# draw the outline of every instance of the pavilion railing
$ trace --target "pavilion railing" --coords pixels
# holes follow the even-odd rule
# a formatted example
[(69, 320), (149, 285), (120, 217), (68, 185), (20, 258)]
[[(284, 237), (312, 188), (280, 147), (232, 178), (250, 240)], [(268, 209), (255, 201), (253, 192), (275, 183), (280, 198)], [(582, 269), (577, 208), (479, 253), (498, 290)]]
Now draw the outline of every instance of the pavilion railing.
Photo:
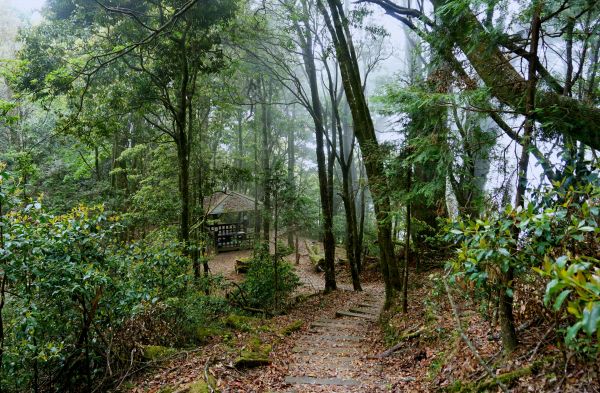
[(247, 226), (242, 223), (235, 223), (231, 224), (214, 224), (208, 226), (209, 231), (213, 234), (215, 250), (222, 251), (246, 249), (252, 248), (254, 244), (254, 234), (247, 231)]

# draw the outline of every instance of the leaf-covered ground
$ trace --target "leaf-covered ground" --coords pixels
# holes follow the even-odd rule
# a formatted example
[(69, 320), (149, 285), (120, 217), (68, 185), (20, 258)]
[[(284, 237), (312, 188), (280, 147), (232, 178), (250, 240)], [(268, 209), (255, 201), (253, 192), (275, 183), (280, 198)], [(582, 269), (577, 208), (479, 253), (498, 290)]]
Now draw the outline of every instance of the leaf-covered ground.
[[(469, 288), (454, 287), (451, 292), (459, 314), (463, 331), (481, 357), (497, 377), (492, 378), (459, 334), (442, 280), (442, 271), (435, 270), (411, 276), (408, 313), (404, 314), (396, 305), (383, 314), (378, 323), (356, 323), (351, 334), (364, 337), (361, 341), (351, 344), (354, 349), (349, 368), (347, 359), (340, 362), (338, 357), (317, 352), (308, 355), (307, 361), (300, 361), (299, 350), (321, 345), (311, 326), (314, 321), (333, 320), (337, 311), (355, 307), (367, 297), (382, 299), (383, 287), (375, 271), (364, 272), (364, 293), (352, 292), (347, 267), (338, 265), (339, 290), (328, 294), (318, 291), (323, 285), (322, 273), (315, 273), (305, 253), (296, 269), (303, 283), (301, 300), (285, 314), (266, 319), (255, 318), (247, 321), (247, 328), (214, 338), (201, 348), (179, 354), (120, 386), (131, 393), (182, 392), (194, 381), (214, 380), (215, 388), (222, 392), (365, 392), (502, 391), (496, 383), (499, 378), (511, 392), (599, 392), (599, 365), (583, 361), (578, 357), (560, 349), (561, 338), (547, 335), (550, 325), (528, 319), (527, 308), (540, 306), (527, 303), (527, 296), (520, 295), (517, 302), (521, 344), (520, 349), (508, 358), (502, 354), (498, 330), (483, 318), (484, 313), (463, 295)], [(289, 385), (284, 380), (289, 375), (312, 375), (344, 378), (361, 381), (361, 386), (339, 386)], [(233, 365), (240, 353), (258, 346), (270, 346), (269, 365), (253, 368), (237, 368)], [(213, 270), (234, 279), (241, 279), (233, 271), (234, 260), (239, 253), (221, 254), (213, 264)], [(329, 336), (336, 333), (334, 328), (322, 334)], [(384, 352), (392, 346), (397, 350)], [(326, 370), (316, 375), (315, 370)]]

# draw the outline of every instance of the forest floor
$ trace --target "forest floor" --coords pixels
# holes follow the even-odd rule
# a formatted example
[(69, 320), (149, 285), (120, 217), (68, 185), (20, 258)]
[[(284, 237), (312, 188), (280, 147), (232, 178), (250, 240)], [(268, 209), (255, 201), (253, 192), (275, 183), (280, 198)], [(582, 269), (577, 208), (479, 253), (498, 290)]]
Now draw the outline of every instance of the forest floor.
[[(300, 290), (302, 300), (285, 314), (269, 318), (249, 318), (247, 328), (214, 338), (197, 350), (180, 352), (177, 356), (130, 381), (126, 390), (131, 393), (197, 393), (191, 388), (195, 381), (211, 380), (216, 392), (364, 392), (502, 391), (497, 380), (510, 392), (600, 392), (599, 365), (584, 364), (559, 349), (560, 338), (547, 336), (550, 325), (521, 323), (520, 332), (521, 346), (509, 359), (502, 354), (498, 330), (483, 318), (484, 314), (459, 291), (451, 291), (464, 335), (471, 341), (476, 353), (469, 348), (459, 333), (456, 320), (443, 285), (441, 268), (415, 274), (410, 278), (408, 311), (403, 314), (397, 306), (379, 316), (383, 301), (383, 285), (377, 272), (365, 272), (362, 277), (364, 292), (353, 292), (347, 266), (339, 264), (337, 271), (339, 290), (326, 294), (319, 290), (324, 286), (322, 273), (315, 273), (302, 246), (300, 264), (296, 266), (302, 283)], [(237, 281), (243, 278), (234, 271), (235, 258), (244, 256), (245, 252), (222, 253), (211, 261), (212, 272)], [(270, 349), (268, 365), (252, 368), (241, 368), (234, 365), (239, 354), (257, 347)], [(364, 316), (336, 315), (341, 311)], [(493, 376), (482, 366), (482, 358)]]

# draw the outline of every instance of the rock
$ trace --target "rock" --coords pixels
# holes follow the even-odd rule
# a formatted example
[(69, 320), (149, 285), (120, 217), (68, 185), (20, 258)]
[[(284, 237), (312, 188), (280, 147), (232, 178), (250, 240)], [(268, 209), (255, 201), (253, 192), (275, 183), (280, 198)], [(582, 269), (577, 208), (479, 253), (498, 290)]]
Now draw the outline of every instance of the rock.
[(268, 344), (262, 344), (258, 338), (256, 338), (251, 340), (249, 344), (241, 351), (239, 356), (235, 359), (234, 364), (235, 368), (250, 368), (263, 366), (271, 363), (269, 357), (272, 347)]
[(309, 254), (309, 258), (314, 268), (315, 272), (323, 272), (325, 267), (325, 259), (324, 255), (318, 254)]
[(213, 391), (217, 392), (216, 388), (215, 390), (216, 385), (216, 381), (212, 375), (209, 375), (209, 380), (208, 384), (205, 380), (201, 379), (191, 384), (188, 391), (190, 393), (210, 393), (211, 391), (210, 387), (212, 387), (212, 392)]
[(252, 262), (252, 258), (250, 257), (243, 257), (245, 258), (240, 258), (236, 259), (235, 264), (235, 272), (239, 274), (242, 273), (247, 273), (249, 269)]
[(264, 357), (262, 354), (253, 352), (242, 351), (239, 357), (235, 359), (234, 364), (235, 368), (251, 368), (258, 367), (266, 365), (270, 365), (271, 361), (268, 357)]
[[(210, 374), (208, 376), (208, 383), (204, 379), (200, 379), (194, 382), (181, 385), (174, 390), (172, 388), (164, 393), (199, 393), (220, 392), (216, 389), (217, 383), (216, 379)], [(158, 393), (163, 393), (162, 389)]]
[(229, 314), (223, 321), (226, 326), (233, 329), (246, 332), (249, 332), (253, 330), (253, 324), (256, 320), (256, 318), (249, 317), (235, 314)]
[(199, 326), (201, 327), (197, 327), (194, 333), (195, 338), (201, 343), (205, 343), (207, 341), (211, 338), (220, 336), (223, 332), (223, 331), (224, 330), (213, 327)]
[(280, 333), (281, 335), (288, 336), (297, 331), (301, 329), (301, 328), (304, 324), (304, 321), (300, 320), (298, 320), (289, 324), (282, 329)]

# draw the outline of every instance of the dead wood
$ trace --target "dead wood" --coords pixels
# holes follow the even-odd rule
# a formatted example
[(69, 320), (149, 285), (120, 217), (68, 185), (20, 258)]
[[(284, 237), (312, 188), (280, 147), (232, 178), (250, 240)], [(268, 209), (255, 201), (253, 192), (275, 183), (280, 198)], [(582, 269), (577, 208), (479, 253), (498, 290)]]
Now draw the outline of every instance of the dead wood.
[(383, 358), (387, 357), (391, 355), (403, 347), (406, 341), (419, 336), (428, 329), (424, 328), (426, 327), (422, 327), (414, 331), (404, 335), (400, 337), (399, 342), (395, 345), (381, 353), (375, 356), (375, 358)]

